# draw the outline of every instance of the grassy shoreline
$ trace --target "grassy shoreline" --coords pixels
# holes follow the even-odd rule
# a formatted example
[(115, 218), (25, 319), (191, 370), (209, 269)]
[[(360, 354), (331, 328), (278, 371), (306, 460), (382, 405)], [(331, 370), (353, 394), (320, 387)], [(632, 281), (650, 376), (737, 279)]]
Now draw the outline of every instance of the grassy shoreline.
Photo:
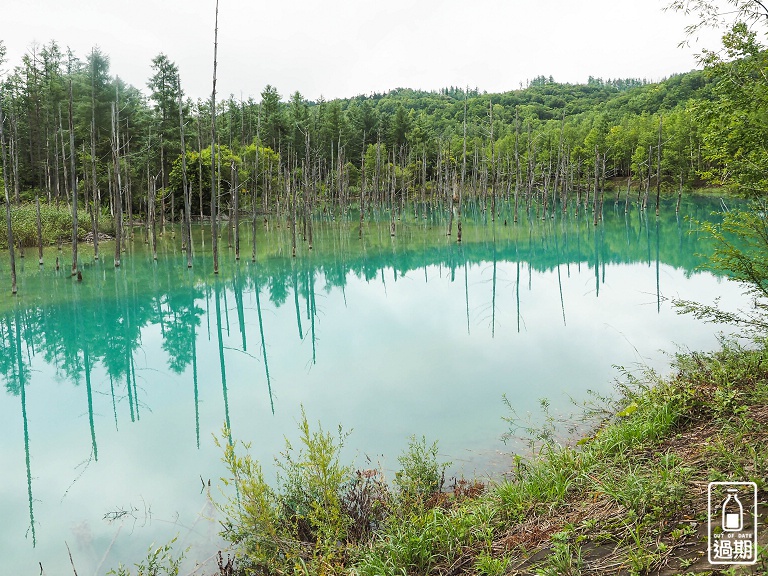
[[(768, 514), (768, 346), (764, 340), (748, 348), (726, 341), (718, 352), (677, 354), (668, 379), (649, 371), (638, 377), (626, 374), (616, 397), (601, 405), (602, 421), (590, 436), (572, 444), (558, 444), (547, 432), (530, 457), (510, 459), (511, 478), (486, 488), (474, 481), (457, 480), (451, 489), (442, 489), (446, 464), (438, 462), (436, 446), (415, 440), (400, 460), (402, 468), (391, 486), (384, 483), (379, 470), (355, 471), (339, 463), (337, 448), (344, 439), (302, 423), (303, 446), (281, 453), (282, 483), (275, 489), (267, 485), (259, 467), (238, 444), (221, 443), (238, 497), (222, 506), (226, 514), (225, 534), (238, 552), (238, 574), (482, 574), (741, 574), (767, 574)], [(754, 481), (759, 489), (759, 563), (722, 572), (707, 562), (707, 484), (711, 481)]]

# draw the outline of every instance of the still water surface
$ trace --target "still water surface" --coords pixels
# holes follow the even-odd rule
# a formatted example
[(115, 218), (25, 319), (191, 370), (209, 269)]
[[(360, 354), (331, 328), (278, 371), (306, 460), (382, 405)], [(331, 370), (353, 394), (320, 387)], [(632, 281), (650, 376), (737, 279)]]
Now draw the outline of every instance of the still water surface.
[[(674, 297), (710, 302), (720, 295), (728, 308), (744, 304), (738, 286), (696, 269), (709, 247), (684, 217), (708, 218), (719, 202), (698, 198), (684, 203), (679, 219), (668, 206), (660, 219), (606, 206), (605, 222), (596, 228), (586, 216), (511, 224), (465, 215), (463, 242), (458, 245), (436, 218), (402, 217), (392, 238), (388, 221), (367, 224), (359, 240), (356, 219), (316, 222), (312, 252), (299, 240), (299, 255), (292, 259), (290, 229), (273, 222), (259, 227), (257, 263), (250, 263), (250, 240), (245, 236), (239, 265), (225, 245), (221, 275), (213, 277), (206, 230), (195, 230), (196, 265), (189, 271), (177, 240), (166, 234), (154, 263), (138, 233), (119, 269), (113, 268), (109, 244), (101, 247), (106, 258), (93, 262), (91, 249), (81, 248), (82, 284), (53, 269), (57, 250), (48, 251), (42, 269), (32, 257), (21, 261), (19, 298), (0, 300), (0, 425), (3, 480), (0, 484), (0, 552), (5, 572), (20, 574), (65, 573), (69, 570), (68, 543), (79, 574), (102, 574), (119, 564), (140, 561), (150, 544), (178, 537), (179, 547), (191, 546), (189, 570), (218, 549), (218, 517), (207, 494), (220, 499), (221, 456), (213, 441), (226, 423), (235, 438), (252, 442), (252, 451), (272, 474), (271, 459), (283, 446), (284, 437), (294, 438), (302, 404), (311, 421), (352, 430), (346, 456), (360, 466), (380, 461), (391, 478), (410, 434), (436, 439), (454, 474), (500, 473), (510, 460), (502, 441), (505, 394), (520, 413), (535, 411), (541, 397), (563, 412), (590, 391), (609, 392), (617, 372), (613, 365), (666, 367), (676, 346), (714, 349), (718, 328), (676, 315), (667, 299)], [(8, 262), (0, 260), (0, 277), (7, 278)]]

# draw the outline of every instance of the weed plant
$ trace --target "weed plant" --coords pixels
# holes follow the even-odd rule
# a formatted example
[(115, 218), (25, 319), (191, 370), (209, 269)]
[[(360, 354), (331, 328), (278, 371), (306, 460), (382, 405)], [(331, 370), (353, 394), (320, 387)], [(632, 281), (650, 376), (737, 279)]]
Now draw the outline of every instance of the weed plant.
[(128, 567), (121, 565), (115, 570), (110, 570), (107, 574), (113, 576), (178, 576), (181, 564), (185, 556), (186, 550), (178, 554), (174, 553), (174, 545), (176, 541), (175, 538), (165, 544), (155, 547), (154, 545), (149, 548), (146, 559), (136, 564), (134, 572)]

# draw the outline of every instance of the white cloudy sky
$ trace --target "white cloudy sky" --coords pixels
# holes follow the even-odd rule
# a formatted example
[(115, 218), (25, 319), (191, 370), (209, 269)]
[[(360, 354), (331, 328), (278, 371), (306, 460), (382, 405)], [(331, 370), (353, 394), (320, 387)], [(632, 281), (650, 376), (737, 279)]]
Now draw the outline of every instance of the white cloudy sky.
[[(690, 18), (662, 10), (668, 0), (343, 0), (265, 2), (253, 0), (220, 0), (218, 94), (257, 97), (267, 83), (276, 86), (284, 98), (297, 89), (308, 99), (354, 96), (399, 87), (429, 89), (469, 85), (492, 93), (513, 89), (541, 73), (564, 82), (585, 82), (588, 77), (641, 77), (655, 80), (696, 67), (695, 55), (702, 47), (678, 48)], [(178, 64), (185, 92), (194, 98), (209, 96), (211, 87), (215, 0), (26, 0), (12, 2), (0, 11), (0, 35), (7, 47), (10, 64), (16, 65), (33, 42), (46, 43), (52, 39), (84, 58), (95, 44), (111, 57), (111, 71), (138, 88), (145, 88), (152, 58), (162, 51)], [(715, 38), (710, 35), (702, 44), (712, 46)]]

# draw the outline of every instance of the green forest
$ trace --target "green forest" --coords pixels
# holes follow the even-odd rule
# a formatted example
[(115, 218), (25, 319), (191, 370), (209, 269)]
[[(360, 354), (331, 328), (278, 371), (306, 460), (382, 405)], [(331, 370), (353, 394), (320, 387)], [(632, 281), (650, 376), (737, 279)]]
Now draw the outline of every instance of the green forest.
[[(735, 186), (744, 193), (759, 193), (766, 187), (761, 169), (766, 127), (760, 73), (766, 58), (749, 29), (737, 27), (725, 38), (728, 60), (709, 59), (705, 69), (677, 75), (655, 84), (639, 79), (589, 79), (588, 84), (561, 84), (550, 77), (538, 76), (525, 88), (495, 95), (456, 86), (430, 93), (399, 88), (383, 93), (329, 101), (307, 101), (298, 91), (287, 97), (268, 84), (257, 99), (220, 98), (216, 106), (216, 155), (220, 208), (225, 214), (234, 208), (270, 211), (279, 205), (344, 206), (362, 196), (373, 201), (398, 199), (480, 197), (489, 204), (497, 197), (539, 198), (545, 206), (583, 192), (586, 202), (594, 192), (621, 185), (645, 190), (644, 204), (658, 192), (676, 192), (706, 185)], [(211, 101), (184, 99), (183, 82), (171, 57), (162, 53), (152, 60), (152, 75), (142, 87), (127, 86), (111, 68), (109, 56), (96, 48), (86, 55), (75, 55), (55, 42), (31, 47), (21, 63), (3, 63), (2, 104), (7, 149), (5, 175), (13, 204), (40, 198), (54, 204), (69, 202), (74, 179), (78, 182), (80, 201), (91, 215), (107, 209), (113, 218), (119, 207), (129, 220), (138, 215), (179, 221), (184, 209), (181, 143), (184, 130), (186, 173), (192, 215), (211, 216)]]

